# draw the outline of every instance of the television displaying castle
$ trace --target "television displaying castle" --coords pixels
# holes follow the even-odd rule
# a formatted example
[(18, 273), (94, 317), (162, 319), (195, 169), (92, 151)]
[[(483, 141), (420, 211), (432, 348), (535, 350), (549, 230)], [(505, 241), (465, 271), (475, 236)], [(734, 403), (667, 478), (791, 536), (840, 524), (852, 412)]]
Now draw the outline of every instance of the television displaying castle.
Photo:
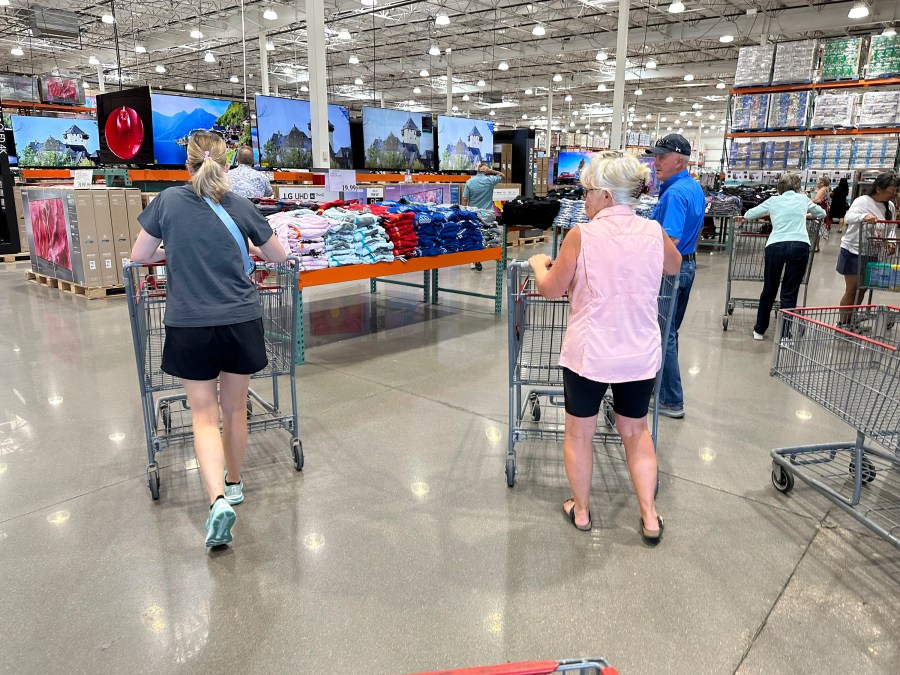
[(378, 108), (363, 108), (363, 133), (365, 149), (365, 167), (370, 169), (403, 170), (434, 170), (434, 139), (430, 114), (416, 113)]
[(493, 147), (494, 125), (491, 121), (443, 116), (438, 116), (438, 144), (440, 148), (439, 165), (440, 170), (448, 170), (467, 171), (476, 170), (479, 164), (484, 163), (491, 164), (493, 159)]
[(96, 163), (99, 150), (99, 134), (98, 123), (93, 120), (71, 119), (12, 115), (11, 122), (20, 166), (45, 167), (93, 167)]
[[(264, 167), (291, 168), (313, 168), (310, 101), (305, 101), (257, 95), (255, 103), (259, 136), (260, 165)], [(341, 106), (328, 104), (328, 125), (330, 168), (343, 169), (352, 169), (352, 157), (349, 120), (349, 111)]]

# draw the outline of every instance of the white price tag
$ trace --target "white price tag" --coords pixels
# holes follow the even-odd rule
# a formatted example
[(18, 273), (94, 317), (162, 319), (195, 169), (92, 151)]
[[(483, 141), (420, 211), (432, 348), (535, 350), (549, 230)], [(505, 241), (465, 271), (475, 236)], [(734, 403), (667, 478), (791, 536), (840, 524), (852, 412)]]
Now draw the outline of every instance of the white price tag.
[(307, 202), (326, 202), (336, 200), (340, 198), (339, 192), (327, 190), (325, 186), (277, 186), (277, 194), (280, 199), (293, 200)]
[(493, 191), (493, 201), (498, 201), (505, 202), (516, 198), (521, 192), (515, 188), (495, 188)]
[(373, 187), (366, 189), (366, 197), (370, 199), (384, 199), (384, 187)]
[(326, 188), (331, 191), (344, 192), (357, 192), (359, 189), (356, 183), (357, 179), (355, 170), (330, 169), (326, 177)]
[(93, 169), (85, 169), (83, 170), (71, 170), (70, 172), (74, 180), (74, 188), (87, 188), (92, 186), (93, 182)]

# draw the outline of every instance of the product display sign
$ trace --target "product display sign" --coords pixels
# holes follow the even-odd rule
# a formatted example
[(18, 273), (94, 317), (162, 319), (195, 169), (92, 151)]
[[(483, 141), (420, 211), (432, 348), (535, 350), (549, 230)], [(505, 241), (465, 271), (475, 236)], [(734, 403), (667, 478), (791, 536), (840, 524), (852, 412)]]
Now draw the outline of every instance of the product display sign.
[(426, 171), (434, 170), (434, 138), (431, 114), (425, 113), (417, 113), (388, 109), (363, 107), (362, 111), (365, 152), (365, 168), (372, 169)]
[(99, 159), (102, 164), (152, 164), (154, 160), (153, 147), (153, 130), (150, 87), (132, 89), (100, 94), (97, 98), (98, 122), (100, 137)]
[(20, 167), (93, 167), (98, 159), (99, 145), (99, 134), (97, 121), (91, 120), (12, 115), (11, 121)]
[[(310, 102), (306, 101), (257, 95), (255, 101), (258, 136), (259, 162), (262, 167), (295, 168), (313, 168), (311, 118)], [(349, 115), (348, 109), (338, 105), (328, 104), (328, 122), (330, 169), (352, 169), (352, 164)]]
[(441, 116), (437, 117), (437, 130), (439, 151), (438, 156), (439, 169), (443, 171), (466, 170), (476, 170), (481, 163), (493, 164), (493, 154), (494, 123), (487, 120)]
[(229, 100), (158, 94), (151, 94), (153, 153), (157, 165), (183, 166), (187, 159), (186, 147), (191, 133), (198, 131), (207, 131), (219, 134), (225, 141), (228, 153), (228, 161), (232, 164), (237, 148), (243, 145), (251, 146), (251, 131), (248, 108), (245, 103)]

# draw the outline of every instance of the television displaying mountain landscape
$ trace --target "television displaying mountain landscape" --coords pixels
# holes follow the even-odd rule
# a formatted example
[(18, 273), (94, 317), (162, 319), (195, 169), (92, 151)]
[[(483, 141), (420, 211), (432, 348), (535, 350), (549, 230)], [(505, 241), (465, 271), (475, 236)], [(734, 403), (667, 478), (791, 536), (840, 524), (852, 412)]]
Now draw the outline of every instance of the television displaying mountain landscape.
[(98, 124), (95, 120), (11, 115), (10, 120), (15, 140), (19, 166), (28, 167), (92, 167), (96, 164), (99, 148), (99, 137)]
[(484, 163), (491, 164), (493, 159), (493, 147), (494, 125), (492, 121), (439, 115), (437, 121), (439, 169), (445, 171), (476, 170), (479, 164)]
[(238, 147), (251, 144), (251, 131), (248, 108), (245, 103), (228, 100), (158, 94), (152, 94), (151, 99), (154, 155), (156, 163), (162, 165), (184, 165), (187, 158), (186, 146), (191, 133), (200, 130), (217, 132), (224, 138), (228, 151), (228, 159), (230, 164)]
[(390, 109), (363, 107), (362, 111), (365, 154), (365, 167), (369, 169), (402, 170), (410, 170), (421, 171), (434, 169), (434, 139), (431, 113), (411, 112)]
[[(275, 168), (313, 168), (310, 101), (297, 100), (266, 96), (256, 96), (255, 102), (261, 166)], [(327, 105), (329, 141), (330, 168), (352, 169), (352, 160), (350, 134), (349, 111), (341, 106), (331, 104)]]

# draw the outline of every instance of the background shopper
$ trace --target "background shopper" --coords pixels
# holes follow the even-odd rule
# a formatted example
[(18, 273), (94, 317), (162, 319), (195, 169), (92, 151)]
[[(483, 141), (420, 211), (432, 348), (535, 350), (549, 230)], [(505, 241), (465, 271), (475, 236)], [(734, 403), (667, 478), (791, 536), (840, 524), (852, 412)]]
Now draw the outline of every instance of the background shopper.
[(772, 225), (772, 231), (767, 240), (765, 251), (763, 290), (760, 297), (756, 323), (753, 330), (753, 339), (762, 341), (769, 324), (776, 294), (781, 286), (780, 305), (782, 309), (792, 309), (796, 307), (799, 290), (809, 261), (810, 243), (807, 228), (807, 213), (821, 219), (826, 216), (825, 210), (811, 201), (806, 195), (799, 192), (801, 188), (801, 176), (788, 173), (781, 176), (777, 184), (778, 195), (747, 211), (744, 217), (735, 220), (753, 220), (768, 215)]
[[(463, 194), (460, 201), (460, 206), (486, 210), (493, 210), (493, 191), (495, 186), (505, 179), (503, 173), (492, 169), (485, 163), (480, 163), (477, 169), (477, 173), (465, 183)], [(481, 272), (483, 267), (481, 262), (473, 263), (471, 268)]]
[(683, 321), (696, 271), (696, 245), (702, 228), (705, 209), (705, 199), (702, 188), (687, 172), (691, 151), (690, 143), (680, 134), (668, 134), (645, 152), (655, 157), (654, 165), (661, 184), (658, 204), (654, 208), (651, 218), (660, 223), (676, 245), (682, 256), (676, 305), (666, 347), (666, 355), (661, 386), (657, 394), (659, 401), (659, 413), (672, 418), (681, 418), (685, 416), (683, 390), (678, 359), (678, 332)]
[(833, 221), (838, 219), (838, 233), (843, 233), (844, 227), (844, 218), (849, 206), (848, 197), (849, 199), (849, 185), (847, 177), (843, 177), (831, 193), (829, 219)]
[(563, 368), (566, 416), (563, 460), (573, 496), (562, 504), (569, 521), (579, 530), (591, 530), (589, 503), (593, 466), (593, 440), (602, 399), (611, 382), (617, 430), (623, 441), (628, 466), (640, 508), (642, 537), (649, 543), (659, 542), (664, 524), (656, 511), (654, 495), (657, 483), (657, 466), (653, 442), (647, 427), (648, 404), (662, 355), (657, 315), (657, 301), (662, 273), (675, 274), (681, 265), (680, 253), (656, 222), (635, 216), (633, 206), (646, 189), (650, 171), (637, 160), (611, 151), (595, 156), (581, 178), (586, 191), (586, 214), (590, 222), (573, 228), (566, 237), (556, 262), (543, 253), (530, 258), (540, 293), (547, 298), (557, 298), (569, 291), (570, 314), (558, 364)]
[[(818, 179), (815, 193), (811, 201), (821, 207), (828, 214), (830, 209), (829, 202), (829, 196), (830, 178), (823, 176)], [(828, 240), (830, 233), (830, 216), (828, 215), (821, 221), (818, 233), (818, 240), (815, 248), (815, 252), (819, 252), (819, 241), (823, 240)]]
[(252, 147), (247, 146), (241, 146), (236, 153), (237, 166), (228, 173), (233, 192), (238, 195), (249, 198), (269, 197), (273, 195), (272, 186), (264, 174), (254, 169), (254, 159)]
[[(247, 238), (257, 246), (249, 249), (266, 260), (283, 263), (286, 254), (266, 221), (252, 204), (229, 190), (226, 145), (220, 136), (200, 131), (190, 137), (187, 147), (187, 168), (191, 176), (191, 184), (165, 190), (138, 216), (142, 228), (131, 255), (134, 261), (148, 263), (166, 259), (167, 275), (166, 330), (161, 370), (182, 380), (192, 416), (195, 450), (203, 482), (211, 504), (206, 523), (206, 546), (217, 546), (231, 542), (235, 513), (231, 506), (244, 500), (241, 470), (247, 442), (247, 397), (250, 375), (264, 368), (267, 363), (258, 291), (248, 276)], [(158, 248), (165, 241), (165, 253)], [(219, 428), (221, 404), (222, 433)]]

